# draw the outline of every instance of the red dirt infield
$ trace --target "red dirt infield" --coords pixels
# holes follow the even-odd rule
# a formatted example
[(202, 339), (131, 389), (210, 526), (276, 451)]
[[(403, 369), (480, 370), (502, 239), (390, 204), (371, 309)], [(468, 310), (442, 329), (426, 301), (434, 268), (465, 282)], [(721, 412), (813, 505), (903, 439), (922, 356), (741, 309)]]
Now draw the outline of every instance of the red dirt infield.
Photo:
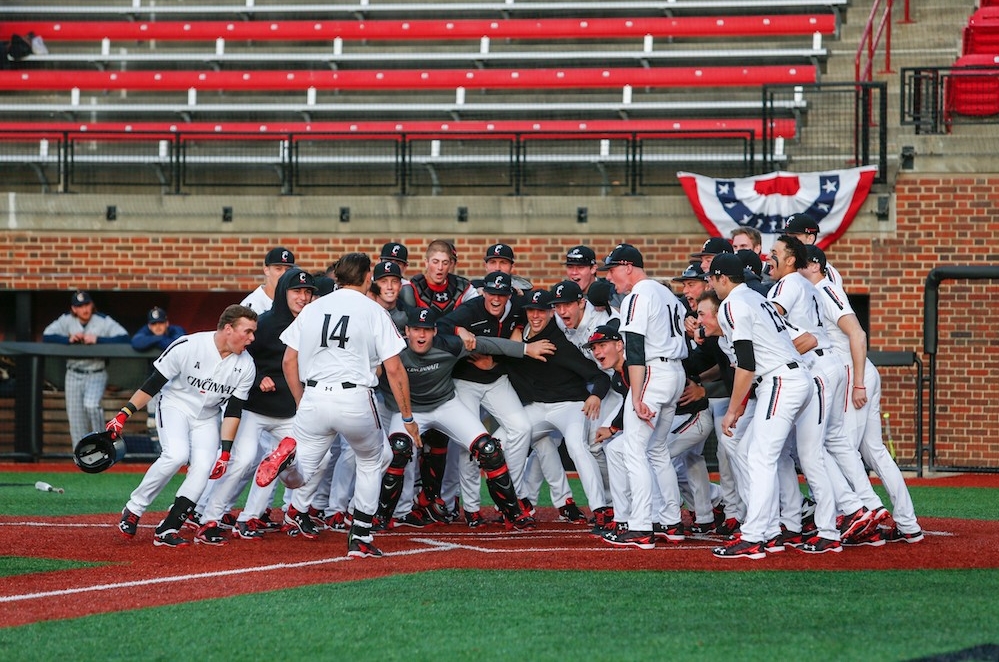
[[(537, 531), (505, 531), (498, 526), (472, 530), (463, 524), (439, 525), (422, 529), (400, 529), (375, 535), (377, 543), (385, 553), (384, 559), (347, 559), (345, 534), (325, 530), (317, 541), (307, 541), (274, 532), (257, 541), (233, 540), (223, 547), (196, 545), (174, 550), (151, 545), (152, 529), (164, 513), (146, 513), (135, 540), (125, 540), (117, 530), (117, 515), (58, 517), (0, 516), (0, 556), (68, 560), (106, 564), (95, 567), (5, 577), (0, 593), (0, 627), (280, 589), (320, 583), (340, 582), (440, 569), (551, 570), (796, 570), (966, 569), (999, 567), (993, 541), (999, 538), (999, 521), (920, 518), (927, 539), (916, 545), (900, 543), (847, 549), (838, 554), (810, 555), (791, 549), (759, 561), (714, 558), (709, 551), (719, 541), (705, 537), (689, 538), (681, 543), (659, 543), (655, 550), (618, 549), (590, 536), (586, 527), (556, 522), (556, 510), (542, 507)], [(999, 487), (999, 475), (954, 475), (941, 478), (909, 480), (909, 484), (955, 487)], [(0, 471), (48, 471), (58, 465), (0, 465)]]
[[(553, 570), (796, 570), (846, 570), (994, 568), (999, 564), (993, 545), (999, 534), (999, 522), (922, 518), (926, 540), (914, 545), (900, 543), (847, 549), (838, 554), (810, 555), (791, 549), (759, 561), (714, 558), (709, 551), (718, 541), (693, 537), (682, 543), (661, 543), (654, 550), (618, 549), (591, 536), (585, 527), (555, 522), (555, 509), (541, 509), (539, 529), (528, 532), (507, 532), (498, 527), (470, 530), (463, 524), (439, 525), (422, 529), (404, 529), (378, 534), (375, 540), (386, 556), (380, 559), (347, 559), (345, 533), (326, 531), (314, 542), (272, 532), (259, 541), (234, 540), (222, 547), (194, 545), (176, 550), (152, 546), (152, 527), (163, 514), (147, 513), (135, 539), (128, 541), (118, 533), (114, 516), (49, 517), (0, 517), (0, 556), (24, 556), (105, 563), (97, 567), (20, 575), (5, 579), (0, 592), (0, 627), (322, 583), (339, 582), (440, 569)], [(30, 535), (30, 550), (22, 543)]]

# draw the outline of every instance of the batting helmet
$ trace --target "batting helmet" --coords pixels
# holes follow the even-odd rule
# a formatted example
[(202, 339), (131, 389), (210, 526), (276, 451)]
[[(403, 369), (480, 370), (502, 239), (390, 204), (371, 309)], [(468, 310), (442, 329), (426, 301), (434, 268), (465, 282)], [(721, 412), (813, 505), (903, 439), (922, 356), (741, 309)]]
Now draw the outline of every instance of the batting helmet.
[(101, 473), (125, 457), (126, 448), (123, 438), (112, 439), (109, 431), (89, 433), (78, 443), (74, 451), (74, 462), (81, 470), (87, 473)]

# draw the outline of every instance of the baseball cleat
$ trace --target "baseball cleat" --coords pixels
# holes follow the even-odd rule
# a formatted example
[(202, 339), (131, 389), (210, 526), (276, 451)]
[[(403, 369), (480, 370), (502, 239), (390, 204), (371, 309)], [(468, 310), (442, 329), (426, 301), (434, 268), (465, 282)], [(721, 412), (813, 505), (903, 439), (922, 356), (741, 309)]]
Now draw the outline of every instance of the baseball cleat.
[(558, 509), (559, 513), (558, 520), (564, 522), (587, 525), (589, 523), (587, 518), (570, 497), (564, 505)]
[(139, 516), (129, 511), (127, 507), (123, 509), (118, 527), (122, 535), (128, 539), (133, 539), (136, 533), (139, 520)]
[(340, 532), (347, 532), (352, 524), (351, 520), (347, 513), (342, 511), (338, 511), (331, 514), (325, 521), (325, 527), (328, 529)]
[(236, 516), (230, 512), (224, 514), (217, 524), (220, 529), (228, 531), (232, 530), (236, 522)]
[(355, 536), (351, 535), (348, 541), (348, 549), (347, 556), (350, 558), (373, 558), (382, 557), (383, 553), (373, 544), (373, 540), (366, 541)]
[(740, 522), (734, 518), (727, 518), (723, 523), (716, 527), (715, 534), (722, 537), (728, 537), (740, 532)]
[(486, 524), (486, 519), (482, 516), (481, 511), (472, 511), (464, 510), (464, 517), (469, 528), (477, 528)]
[(263, 532), (256, 529), (253, 523), (254, 519), (247, 521), (238, 521), (232, 530), (231, 534), (233, 538), (247, 540), (259, 540), (263, 538)]
[(620, 529), (609, 532), (603, 536), (603, 540), (611, 545), (620, 546), (632, 546), (648, 550), (655, 548), (655, 537), (652, 531), (633, 531), (625, 529)]
[(874, 513), (865, 507), (862, 507), (850, 515), (844, 517), (840, 527), (841, 538), (854, 536), (864, 531), (873, 520)]
[(877, 528), (872, 532), (864, 531), (855, 536), (842, 539), (841, 544), (845, 547), (872, 546), (877, 547), (885, 545), (886, 542)]
[(803, 552), (811, 554), (818, 554), (830, 552), (837, 553), (841, 552), (843, 548), (841, 542), (816, 536), (802, 543), (797, 549)]
[(401, 518), (391, 518), (389, 522), (388, 529), (394, 529), (404, 527), (421, 528), (432, 525), (435, 522), (421, 509), (415, 509)]
[(924, 535), (922, 531), (918, 530), (913, 533), (903, 533), (896, 526), (890, 529), (881, 529), (882, 538), (887, 542), (894, 543), (903, 542), (911, 544), (919, 543), (924, 540)]
[(290, 437), (286, 437), (281, 440), (276, 449), (266, 456), (261, 462), (256, 472), (255, 480), (258, 486), (266, 487), (272, 483), (284, 469), (288, 467), (294, 459), (297, 445), (295, 440)]
[(740, 538), (732, 540), (723, 546), (717, 547), (712, 550), (712, 554), (717, 558), (738, 558), (761, 559), (765, 557), (764, 543), (747, 541)]
[(161, 533), (154, 534), (153, 542), (154, 546), (162, 546), (176, 548), (189, 546), (191, 543), (187, 540), (179, 535), (177, 531), (172, 530)]
[(664, 526), (657, 523), (653, 523), (653, 533), (656, 538), (672, 542), (680, 542), (685, 540), (685, 530), (682, 522), (677, 522), (679, 523)]
[(319, 533), (312, 522), (307, 513), (300, 512), (290, 506), (285, 516), (285, 523), (282, 529), (292, 536), (299, 535), (306, 539), (313, 540), (318, 539)]
[(208, 522), (200, 528), (195, 536), (194, 541), (197, 544), (203, 544), (217, 546), (227, 545), (227, 541), (219, 526), (214, 522)]

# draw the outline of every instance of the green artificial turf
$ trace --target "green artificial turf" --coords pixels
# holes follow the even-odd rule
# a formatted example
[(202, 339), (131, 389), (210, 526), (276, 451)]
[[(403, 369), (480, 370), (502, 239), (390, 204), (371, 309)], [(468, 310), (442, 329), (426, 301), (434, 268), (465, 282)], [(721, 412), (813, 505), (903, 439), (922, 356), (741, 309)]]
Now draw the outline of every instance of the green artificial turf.
[(513, 572), (441, 571), (295, 589), (36, 624), (0, 630), (0, 655), (10, 660), (163, 660), (190, 656), (202, 660), (250, 659), (255, 660), (673, 660), (678, 659), (801, 660), (900, 660), (959, 650), (999, 641), (999, 570), (836, 572)]
[(0, 556), (0, 577), (9, 577), (20, 574), (37, 573), (95, 566), (101, 564), (78, 561), (68, 561), (53, 559), (45, 559), (15, 556)]

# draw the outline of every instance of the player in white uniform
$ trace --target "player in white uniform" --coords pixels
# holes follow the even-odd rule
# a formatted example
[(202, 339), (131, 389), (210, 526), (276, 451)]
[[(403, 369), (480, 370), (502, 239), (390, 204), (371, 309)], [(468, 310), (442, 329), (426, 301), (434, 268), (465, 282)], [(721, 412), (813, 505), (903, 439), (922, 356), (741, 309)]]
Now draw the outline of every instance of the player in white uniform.
[(283, 364), (286, 378), (298, 405), (293, 439), (284, 439), (275, 451), (262, 461), (257, 474), (257, 483), (269, 483), (294, 458), (306, 484), (295, 491), (285, 521), (307, 538), (316, 538), (319, 534), (307, 513), (316, 487), (310, 480), (339, 432), (355, 451), (356, 467), (353, 520), (348, 539), (348, 557), (375, 557), (383, 555), (373, 543), (372, 518), (377, 509), (381, 480), (393, 454), (381, 424), (372, 390), (378, 385), (376, 370), (381, 364), (408, 434), (418, 448), (422, 446), (411, 408), (408, 376), (398, 354), (407, 346), (385, 309), (366, 296), (371, 280), (372, 265), (368, 255), (348, 252), (335, 265), (335, 280), (340, 288), (308, 305), (280, 337), (287, 347)]
[[(757, 559), (765, 556), (765, 543), (773, 540), (773, 550), (783, 549), (777, 518), (777, 460), (788, 436), (813, 396), (812, 376), (800, 359), (783, 320), (765, 298), (745, 285), (745, 272), (741, 261), (736, 255), (720, 254), (713, 259), (709, 269), (709, 281), (717, 297), (723, 301), (718, 318), (720, 330), (732, 343), (737, 363), (729, 407), (722, 420), (722, 433), (728, 435), (745, 413), (751, 389), (756, 384), (755, 415), (743, 443), (747, 445), (748, 481), (746, 518), (742, 525), (740, 535), (712, 551), (719, 558), (741, 557)], [(828, 534), (836, 534), (835, 547), (839, 550), (838, 533), (833, 526)]]
[(265, 281), (242, 300), (241, 304), (252, 309), (259, 314), (270, 309), (272, 305), (276, 285), (281, 276), (288, 270), (295, 266), (295, 258), (293, 253), (284, 247), (278, 246), (270, 250), (265, 257), (263, 270)]
[[(819, 225), (811, 216), (805, 213), (797, 213), (786, 218), (783, 234), (799, 239), (805, 246), (817, 244), (820, 229)], [(839, 273), (832, 265), (827, 263), (825, 276), (833, 283), (842, 286), (843, 280)]]
[[(621, 332), (624, 336), (631, 397), (626, 399), (623, 427), (623, 449), (628, 468), (628, 486), (631, 492), (631, 505), (627, 531), (619, 527), (603, 536), (609, 544), (652, 549), (657, 536), (674, 542), (683, 540), (679, 488), (666, 440), (686, 378), (681, 362), (688, 354), (683, 328), (683, 306), (670, 289), (645, 275), (643, 257), (635, 247), (628, 244), (618, 244), (601, 267), (618, 291), (626, 294), (621, 306), (622, 322)], [(657, 480), (665, 503), (664, 511), (671, 515), (671, 522), (652, 522), (652, 479)], [(654, 434), (661, 425), (662, 434)]]
[[(818, 512), (825, 509), (817, 493), (833, 495), (835, 505), (846, 515), (840, 530), (845, 537), (852, 536), (875, 525), (872, 515), (845, 477), (863, 471), (859, 454), (850, 444), (844, 428), (842, 404), (845, 392), (846, 370), (842, 360), (833, 351), (826, 328), (819, 315), (818, 291), (799, 271), (808, 265), (804, 244), (792, 237), (782, 234), (773, 244), (770, 257), (771, 274), (777, 282), (770, 290), (768, 299), (789, 324), (789, 331), (816, 379), (816, 397), (809, 406), (808, 420), (812, 422), (807, 432), (796, 439), (799, 459), (816, 501), (816, 523), (818, 527)], [(800, 492), (789, 453), (785, 453), (782, 459), (782, 488), (784, 519), (786, 526), (793, 531), (798, 529), (800, 519)], [(820, 449), (810, 448), (812, 429), (819, 431)], [(821, 455), (822, 471), (814, 452)], [(859, 469), (849, 469), (852, 464), (858, 465)]]
[[(844, 403), (846, 436), (854, 448), (858, 448), (863, 459), (879, 476), (894, 506), (894, 518), (899, 530), (911, 535), (906, 541), (922, 535), (916, 519), (912, 502), (900, 470), (881, 441), (880, 404), (880, 377), (875, 367), (867, 358), (866, 335), (855, 314), (843, 289), (825, 277), (824, 270), (826, 262), (825, 253), (815, 245), (806, 246), (809, 266), (801, 272), (817, 287), (820, 310), (827, 322), (828, 331), (833, 350), (846, 364), (848, 372), (846, 397)], [(882, 522), (887, 514), (880, 499), (871, 487), (866, 469), (861, 464), (857, 473), (846, 476), (868, 509), (874, 512), (873, 520)], [(882, 534), (875, 526), (855, 536), (844, 540), (844, 544), (859, 544), (877, 546), (885, 541)]]
[[(255, 368), (252, 358), (243, 351), (253, 341), (257, 317), (253, 310), (240, 305), (231, 305), (225, 309), (220, 317), (216, 331), (190, 334), (175, 341), (155, 360), (152, 374), (106, 427), (113, 437), (119, 436), (128, 417), (149, 402), (153, 395), (161, 393), (156, 420), (162, 451), (131, 495), (122, 512), (119, 529), (128, 539), (135, 536), (139, 519), (166, 484), (183, 466), (188, 465), (186, 477), (179, 489), (167, 517), (157, 526), (153, 543), (158, 546), (181, 547), (191, 543), (177, 534), (210, 479), (224, 475), (244, 404), (255, 379)], [(223, 416), (220, 430), (219, 413)]]

